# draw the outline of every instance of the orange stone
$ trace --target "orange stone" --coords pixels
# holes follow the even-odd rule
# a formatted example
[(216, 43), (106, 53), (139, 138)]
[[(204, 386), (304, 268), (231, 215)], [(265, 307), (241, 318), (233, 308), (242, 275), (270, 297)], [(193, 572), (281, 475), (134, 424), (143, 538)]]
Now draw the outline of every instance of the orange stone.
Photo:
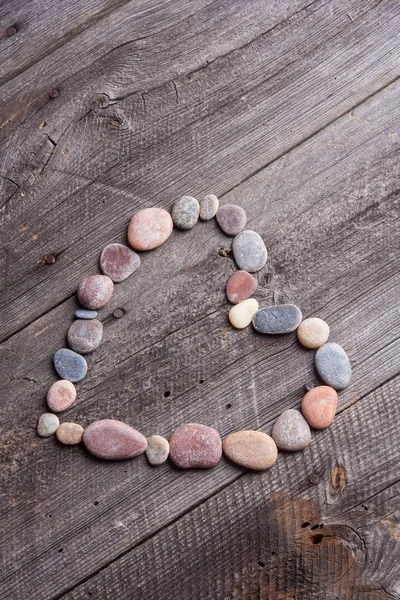
[(264, 470), (269, 468), (277, 461), (278, 451), (275, 441), (268, 435), (260, 431), (245, 430), (230, 434), (223, 442), (223, 450), (225, 454), (232, 462), (252, 470)]
[(132, 218), (129, 224), (128, 231), (128, 240), (130, 245), (135, 249), (141, 251), (146, 251), (154, 249), (160, 246), (168, 239), (172, 232), (173, 228), (173, 223), (171, 215), (164, 209), (154, 207), (139, 210)]
[(316, 386), (306, 393), (302, 400), (301, 407), (303, 415), (311, 427), (318, 429), (323, 429), (330, 426), (334, 419), (336, 413), (338, 402), (338, 395), (335, 389), (329, 386)]
[(74, 384), (68, 380), (58, 380), (49, 389), (47, 395), (47, 403), (50, 409), (54, 412), (61, 412), (67, 410), (75, 401), (77, 394)]

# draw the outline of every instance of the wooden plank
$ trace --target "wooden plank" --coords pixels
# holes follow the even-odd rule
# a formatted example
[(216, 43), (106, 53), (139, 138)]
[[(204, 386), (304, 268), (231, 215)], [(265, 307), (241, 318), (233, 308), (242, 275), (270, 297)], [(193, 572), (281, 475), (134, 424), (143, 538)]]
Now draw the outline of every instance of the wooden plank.
[[(368, 392), (398, 374), (399, 330), (396, 308), (399, 273), (398, 164), (397, 157), (400, 116), (398, 82), (266, 168), (222, 199), (242, 203), (249, 216), (249, 227), (255, 227), (267, 241), (270, 252), (269, 272), (259, 274), (258, 298), (264, 302), (291, 300), (298, 302), (306, 315), (318, 314), (332, 325), (332, 338), (345, 346), (354, 364), (354, 384), (342, 394), (340, 407), (348, 413)], [(79, 387), (79, 403), (62, 418), (86, 424), (99, 417), (110, 416), (132, 423), (148, 435), (156, 432), (168, 435), (182, 422), (198, 421), (213, 425), (223, 434), (244, 427), (260, 427), (268, 432), (275, 417), (284, 409), (298, 405), (304, 381), (315, 380), (311, 353), (297, 347), (294, 336), (268, 340), (249, 331), (234, 331), (227, 326), (223, 284), (234, 268), (231, 259), (220, 256), (217, 251), (231, 242), (211, 223), (203, 223), (187, 234), (176, 232), (167, 245), (144, 257), (139, 276), (118, 286), (116, 296), (101, 316), (105, 326), (105, 341), (90, 361), (89, 377)], [(199, 473), (181, 473), (167, 465), (151, 470), (142, 459), (121, 464), (104, 464), (76, 449), (58, 447), (54, 440), (38, 440), (34, 430), (35, 417), (43, 410), (45, 392), (54, 378), (50, 363), (51, 355), (63, 342), (75, 303), (71, 298), (2, 345), (2, 396), (8, 400), (2, 407), (3, 447), (6, 451), (2, 472), (3, 506), (0, 530), (5, 531), (2, 564), (4, 598), (48, 599), (64, 593), (241, 476), (243, 471), (224, 461), (215, 470)], [(289, 483), (297, 481), (298, 468), (286, 469), (285, 459), (276, 466)], [(374, 486), (387, 486), (393, 478), (390, 472), (377, 473)], [(122, 319), (114, 320), (111, 312), (119, 305), (127, 311)], [(395, 443), (390, 429), (384, 444)], [(349, 446), (337, 446), (348, 453)]]

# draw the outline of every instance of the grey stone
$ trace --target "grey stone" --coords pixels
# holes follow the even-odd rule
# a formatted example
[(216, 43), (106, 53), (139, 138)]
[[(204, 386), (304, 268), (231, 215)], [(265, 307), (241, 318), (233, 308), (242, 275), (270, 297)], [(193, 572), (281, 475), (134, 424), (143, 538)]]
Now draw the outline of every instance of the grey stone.
[(253, 325), (256, 330), (262, 333), (269, 334), (280, 334), (289, 333), (296, 330), (302, 320), (302, 314), (300, 310), (297, 306), (290, 304), (284, 304), (286, 305), (281, 305), (265, 307), (259, 310), (253, 317)]
[(59, 419), (55, 414), (51, 413), (43, 413), (39, 419), (37, 427), (37, 432), (40, 437), (49, 437), (55, 433), (59, 425)]
[(73, 322), (69, 328), (67, 336), (68, 342), (72, 350), (81, 354), (85, 354), (93, 351), (100, 345), (103, 335), (103, 325), (98, 319), (88, 320), (78, 319)]
[(163, 437), (159, 435), (153, 435), (147, 439), (146, 457), (151, 465), (159, 465), (163, 463), (167, 460), (169, 453), (169, 442)]
[(255, 232), (250, 230), (246, 230), (239, 233), (233, 240), (233, 254), (239, 269), (249, 272), (255, 272), (261, 269), (265, 266), (267, 259), (267, 251), (263, 239)]
[(205, 221), (213, 218), (216, 214), (218, 210), (219, 206), (219, 202), (218, 197), (212, 194), (207, 194), (200, 202), (200, 214), (199, 212), (200, 219)]
[(277, 445), (278, 449), (288, 451), (298, 451), (303, 449), (311, 442), (311, 430), (306, 420), (298, 410), (288, 409), (281, 414), (275, 423), (271, 435)]
[(317, 350), (315, 357), (315, 366), (318, 373), (321, 378), (326, 384), (338, 390), (343, 389), (349, 385), (351, 378), (352, 371), (349, 359), (344, 349), (338, 343), (326, 343)]
[(82, 380), (85, 376), (87, 372), (87, 363), (84, 357), (69, 349), (64, 348), (58, 350), (54, 355), (53, 360), (54, 366), (57, 372), (62, 379), (66, 379), (74, 383)]
[(79, 309), (75, 311), (75, 317), (78, 319), (92, 319), (96, 318), (98, 313), (95, 311), (90, 310), (86, 309)]
[(183, 196), (175, 202), (172, 211), (172, 218), (176, 227), (183, 230), (191, 229), (197, 222), (199, 217), (200, 207), (199, 202), (194, 197), (188, 196)]
[(234, 236), (240, 233), (244, 229), (247, 219), (245, 211), (239, 206), (231, 204), (227, 204), (220, 207), (216, 214), (216, 219), (223, 232), (230, 236)]

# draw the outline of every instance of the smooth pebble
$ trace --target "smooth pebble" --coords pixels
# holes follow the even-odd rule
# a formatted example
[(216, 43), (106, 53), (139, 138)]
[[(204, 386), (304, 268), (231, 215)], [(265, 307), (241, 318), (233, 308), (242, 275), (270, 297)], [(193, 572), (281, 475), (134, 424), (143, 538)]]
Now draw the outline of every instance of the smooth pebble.
[(54, 412), (58, 413), (66, 410), (72, 406), (76, 399), (77, 393), (75, 386), (70, 380), (61, 379), (52, 384), (47, 393), (47, 403), (49, 408)]
[(82, 426), (78, 424), (70, 422), (66, 422), (59, 425), (56, 432), (56, 436), (59, 442), (65, 445), (73, 445), (77, 444), (81, 442), (83, 436), (84, 430)]
[(135, 272), (140, 267), (140, 258), (138, 254), (125, 245), (118, 243), (114, 243), (106, 246), (102, 251), (100, 258), (100, 267), (103, 274), (109, 277), (114, 283), (122, 282)]
[(317, 350), (315, 357), (315, 366), (318, 373), (322, 380), (328, 385), (338, 390), (342, 390), (349, 385), (351, 378), (352, 371), (349, 359), (344, 349), (338, 343), (326, 343)]
[(109, 460), (117, 460), (133, 458), (145, 452), (147, 445), (147, 440), (141, 433), (128, 425), (120, 421), (111, 419), (106, 419), (93, 422), (86, 428), (83, 437), (83, 442), (88, 451), (96, 457)]
[(258, 301), (252, 298), (250, 298), (232, 307), (229, 311), (228, 317), (230, 322), (232, 326), (238, 329), (242, 329), (248, 326), (252, 321), (253, 317), (260, 307)]
[(267, 334), (283, 334), (295, 331), (301, 322), (302, 318), (302, 314), (300, 310), (297, 306), (290, 304), (283, 304), (285, 305), (280, 305), (265, 307), (261, 309), (254, 315), (253, 322), (254, 328), (259, 332)]
[(170, 214), (166, 210), (155, 207), (143, 209), (139, 211), (131, 218), (128, 229), (128, 239), (129, 243), (135, 250), (144, 251), (148, 251), (156, 248), (162, 245), (171, 235), (173, 228), (173, 222)]
[(244, 229), (247, 219), (246, 214), (242, 207), (231, 204), (220, 206), (216, 214), (216, 219), (220, 227), (224, 233), (231, 236), (235, 236), (240, 233)]
[(311, 431), (309, 425), (304, 417), (298, 410), (288, 409), (283, 412), (278, 418), (275, 423), (271, 435), (277, 445), (278, 449), (288, 451), (298, 451), (304, 449), (311, 442)]
[(307, 318), (301, 322), (297, 330), (298, 341), (304, 346), (311, 349), (316, 349), (326, 343), (329, 337), (330, 329), (326, 322), (319, 318)]
[(79, 309), (75, 311), (75, 317), (79, 319), (92, 319), (96, 318), (98, 313), (95, 311), (90, 310), (86, 309)]
[(151, 465), (159, 465), (163, 463), (167, 460), (169, 453), (169, 444), (168, 440), (163, 437), (159, 435), (153, 435), (147, 439), (147, 443), (146, 456), (148, 460)]
[(70, 349), (62, 348), (55, 352), (53, 359), (54, 366), (58, 374), (62, 379), (66, 379), (74, 383), (82, 380), (85, 376), (87, 372), (87, 363), (84, 357)]
[(80, 304), (86, 308), (96, 310), (105, 306), (112, 297), (114, 286), (112, 281), (107, 275), (92, 275), (83, 279), (78, 286), (77, 295)]
[(244, 467), (254, 470), (264, 470), (269, 468), (277, 461), (278, 451), (275, 442), (269, 435), (259, 431), (246, 430), (232, 433), (223, 441), (223, 451), (228, 458), (235, 463)]
[(200, 424), (189, 423), (178, 428), (172, 435), (169, 441), (171, 461), (177, 466), (184, 469), (193, 468), (208, 468), (213, 467), (220, 461), (222, 454), (222, 443), (219, 433), (213, 428)]
[(306, 393), (303, 398), (301, 405), (301, 408), (303, 415), (311, 427), (318, 429), (323, 429), (330, 426), (334, 419), (336, 413), (338, 402), (338, 395), (335, 389), (329, 386), (316, 386)]
[(256, 232), (249, 230), (245, 230), (240, 233), (234, 238), (232, 247), (235, 260), (239, 268), (245, 271), (252, 272), (258, 271), (264, 267), (267, 261), (267, 250), (263, 240)]
[(218, 197), (212, 194), (209, 194), (200, 200), (200, 214), (199, 212), (200, 219), (206, 221), (212, 219), (216, 214), (218, 210), (219, 206), (219, 202)]
[(226, 285), (226, 294), (229, 302), (233, 304), (237, 304), (249, 298), (255, 291), (257, 287), (257, 280), (249, 273), (242, 270), (238, 270), (231, 275)]
[(51, 413), (44, 413), (39, 417), (37, 428), (37, 432), (40, 437), (48, 437), (56, 433), (56, 431), (59, 425), (59, 419), (55, 414)]
[(79, 319), (74, 321), (69, 328), (67, 335), (68, 342), (72, 350), (81, 354), (89, 353), (95, 350), (100, 345), (103, 335), (103, 326), (101, 322), (96, 319), (90, 320), (83, 320)]
[(192, 229), (197, 222), (199, 217), (200, 207), (199, 203), (196, 198), (189, 196), (183, 196), (174, 203), (172, 210), (172, 218), (176, 227), (183, 230)]

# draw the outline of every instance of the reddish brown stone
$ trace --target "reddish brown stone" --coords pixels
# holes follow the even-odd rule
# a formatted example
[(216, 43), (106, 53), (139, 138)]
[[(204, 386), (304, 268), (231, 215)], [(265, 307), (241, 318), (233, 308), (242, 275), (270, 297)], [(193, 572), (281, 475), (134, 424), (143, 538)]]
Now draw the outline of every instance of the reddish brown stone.
[(323, 429), (331, 425), (334, 419), (336, 413), (338, 401), (338, 395), (335, 389), (329, 386), (316, 386), (306, 393), (301, 404), (301, 409), (304, 416), (310, 426), (316, 429)]
[(129, 224), (128, 231), (128, 239), (129, 243), (134, 249), (142, 251), (147, 251), (158, 247), (166, 241), (172, 233), (173, 227), (173, 223), (171, 215), (164, 209), (154, 207), (139, 210), (132, 218)]
[(216, 219), (223, 232), (231, 236), (235, 236), (241, 232), (244, 229), (247, 219), (245, 211), (240, 206), (229, 204), (220, 207), (216, 214)]
[(102, 273), (111, 278), (113, 282), (122, 282), (138, 269), (140, 265), (140, 256), (124, 244), (114, 243), (106, 246), (103, 250), (100, 257), (100, 266)]
[(79, 302), (83, 307), (94, 310), (100, 309), (108, 303), (113, 293), (114, 286), (112, 281), (108, 276), (102, 275), (95, 275), (84, 278), (78, 286), (77, 294)]
[(111, 460), (117, 460), (133, 458), (145, 452), (147, 445), (147, 440), (142, 434), (128, 425), (117, 420), (107, 419), (94, 421), (86, 428), (83, 437), (83, 442), (88, 451), (95, 456), (101, 458)]
[(252, 275), (247, 272), (242, 270), (238, 270), (232, 274), (226, 285), (226, 294), (229, 302), (233, 304), (237, 304), (249, 298), (255, 291), (257, 287), (257, 281)]
[(61, 412), (67, 410), (75, 401), (77, 394), (74, 384), (68, 380), (58, 380), (49, 389), (47, 395), (47, 403), (50, 409), (54, 412)]
[(213, 467), (220, 461), (222, 454), (222, 443), (219, 433), (213, 428), (200, 424), (189, 423), (180, 427), (174, 432), (169, 441), (170, 447), (170, 457), (173, 463), (177, 466), (184, 469), (191, 468), (208, 468)]

